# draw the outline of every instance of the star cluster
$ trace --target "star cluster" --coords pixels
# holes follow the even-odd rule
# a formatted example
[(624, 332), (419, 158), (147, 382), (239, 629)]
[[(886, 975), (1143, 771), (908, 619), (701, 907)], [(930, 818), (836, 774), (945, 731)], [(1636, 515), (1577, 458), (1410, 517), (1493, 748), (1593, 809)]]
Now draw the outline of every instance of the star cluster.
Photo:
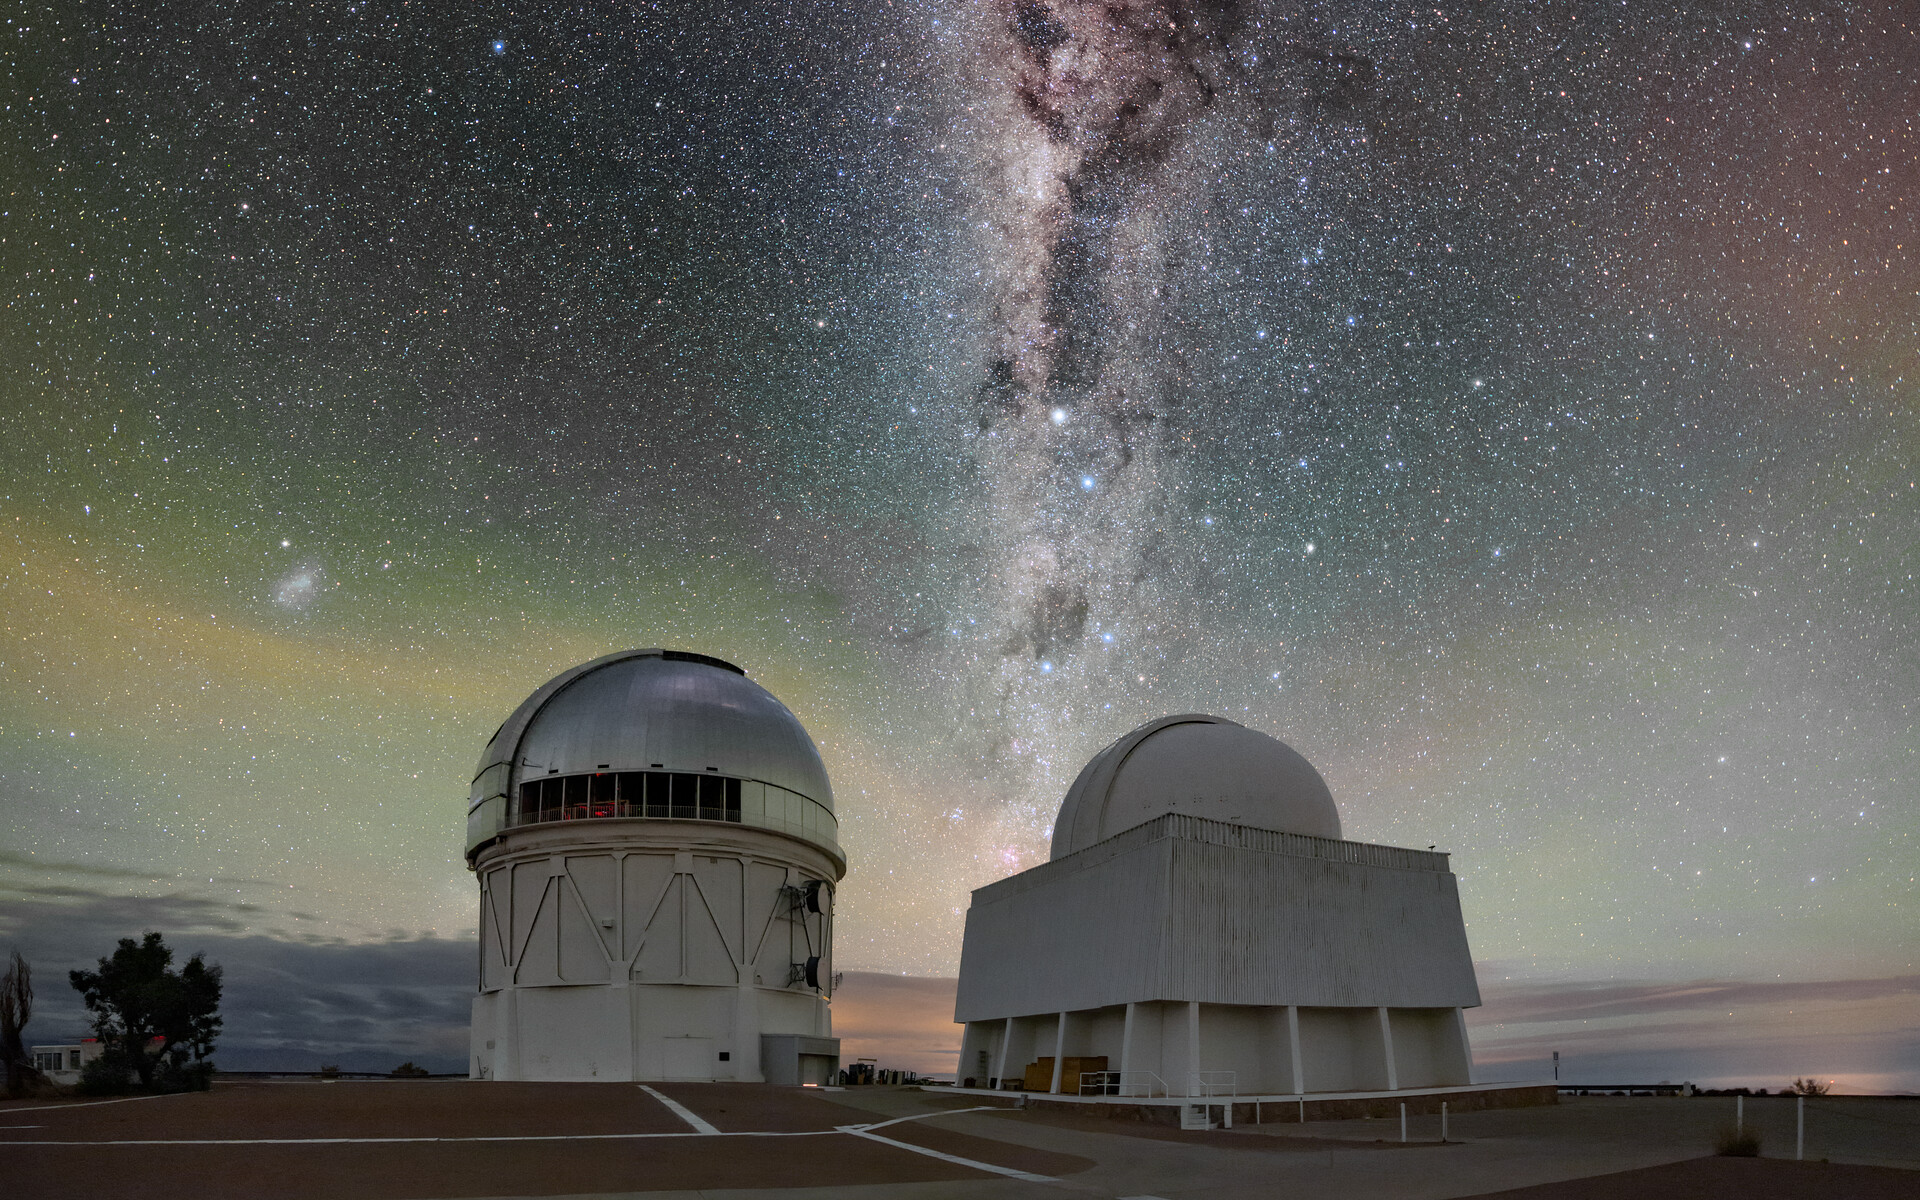
[(1917, 462), (1920, 32), (1897, 4), (1627, 5), (911, 2), (524, 8), (370, 0), (316, 6), (12, 4), (0, 33), (6, 107), (0, 169), (0, 515), (0, 798), (9, 816), (0, 885), (47, 889), (63, 879), (229, 898), (262, 933), (350, 938), (473, 926), (459, 837), (471, 761), (502, 714), (564, 666), (628, 645), (681, 645), (732, 658), (793, 707), (824, 748), (850, 856), (840, 955), (854, 969), (950, 974), (968, 890), (1044, 858), (1057, 800), (1092, 751), (1151, 716), (1210, 710), (1288, 740), (1328, 776), (1350, 837), (1451, 850), (1482, 969), (1513, 978), (1817, 978), (1912, 973), (1920, 745)]

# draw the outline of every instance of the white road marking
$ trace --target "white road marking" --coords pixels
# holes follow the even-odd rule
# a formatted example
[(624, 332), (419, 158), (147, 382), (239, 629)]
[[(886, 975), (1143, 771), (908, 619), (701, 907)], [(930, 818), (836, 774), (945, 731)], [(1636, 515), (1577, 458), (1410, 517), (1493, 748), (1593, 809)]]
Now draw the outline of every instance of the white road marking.
[(865, 1125), (840, 1127), (849, 1130), (856, 1129), (866, 1131), (879, 1129), (905, 1122), (923, 1120), (948, 1115), (977, 1111), (1001, 1111), (1001, 1106), (977, 1106), (955, 1110), (950, 1110), (907, 1116)]
[(654, 1098), (687, 1123), (699, 1134), (708, 1135), (720, 1134), (719, 1130), (680, 1103), (647, 1085), (640, 1085), (640, 1089)]
[(875, 1134), (863, 1127), (845, 1126), (840, 1131), (897, 1148), (981, 1171), (1030, 1182), (1053, 1183), (1060, 1182), (1056, 1178), (973, 1160)]
[(117, 1140), (24, 1140), (0, 1139), (0, 1147), (23, 1146), (136, 1146), (201, 1145), (306, 1145), (440, 1143), (534, 1142), (553, 1141), (669, 1139), (711, 1136), (734, 1137), (814, 1137), (835, 1135), (839, 1130), (814, 1131), (625, 1133), (598, 1134), (465, 1136), (443, 1137), (342, 1137), (332, 1138)]
[[(879, 1135), (871, 1130), (910, 1121), (962, 1112), (998, 1110), (1000, 1106), (986, 1106), (897, 1118), (872, 1125), (844, 1125), (832, 1130), (765, 1132), (722, 1132), (681, 1104), (652, 1088), (641, 1084), (642, 1089), (690, 1125), (691, 1133), (628, 1133), (536, 1135), (488, 1135), (445, 1137), (355, 1137), (317, 1138), (49, 1140), (0, 1139), (0, 1146), (58, 1146), (81, 1147), (116, 1146), (312, 1145), (527, 1142), (664, 1139), (713, 1136), (752, 1137), (814, 1137), (847, 1134), (987, 1173), (1030, 1182), (1056, 1183), (1056, 1178), (962, 1157)], [(9, 1128), (43, 1128), (39, 1126), (17, 1126)]]
[(60, 1110), (108, 1104), (114, 1104), (135, 1101), (169, 1098), (187, 1093), (168, 1093), (166, 1094), (125, 1097), (115, 1099), (65, 1104), (10, 1108), (0, 1108), (0, 1116), (9, 1116), (15, 1113)]

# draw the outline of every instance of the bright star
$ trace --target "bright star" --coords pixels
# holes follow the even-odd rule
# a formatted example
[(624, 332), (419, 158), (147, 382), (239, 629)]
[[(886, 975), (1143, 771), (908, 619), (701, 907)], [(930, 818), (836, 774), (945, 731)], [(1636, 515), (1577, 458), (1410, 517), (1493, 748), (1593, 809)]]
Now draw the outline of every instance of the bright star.
[(1050, 416), (1051, 422), (1057, 426), (1062, 425), (1067, 421), (1068, 415), (1065, 409), (1057, 407), (1051, 410)]

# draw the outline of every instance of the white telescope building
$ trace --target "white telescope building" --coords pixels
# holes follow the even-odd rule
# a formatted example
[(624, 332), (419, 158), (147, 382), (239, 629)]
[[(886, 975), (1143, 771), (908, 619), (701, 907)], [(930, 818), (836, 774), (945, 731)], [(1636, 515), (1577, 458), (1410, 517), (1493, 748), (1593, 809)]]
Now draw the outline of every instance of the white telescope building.
[(1325, 782), (1306, 759), (1277, 740), (1217, 717), (1183, 714), (1144, 724), (1094, 756), (1067, 793), (1055, 825), (1050, 862), (974, 891), (966, 922), (955, 1016), (964, 1026), (957, 1081), (982, 1086), (1144, 1097), (1386, 1092), (1468, 1085), (1472, 1061), (1461, 1010), (1480, 1004), (1454, 877), (1445, 854), (1342, 841), (1338, 812)]
[(827, 775), (814, 742), (787, 707), (730, 663), (701, 654), (641, 648), (573, 667), (542, 686), (510, 715), (483, 751), (471, 789), (466, 857), (480, 884), (480, 982), (472, 1013), (470, 1075), (499, 1080), (723, 1080), (827, 1084), (838, 1066), (839, 1042), (830, 1035), (832, 899), (845, 868)]

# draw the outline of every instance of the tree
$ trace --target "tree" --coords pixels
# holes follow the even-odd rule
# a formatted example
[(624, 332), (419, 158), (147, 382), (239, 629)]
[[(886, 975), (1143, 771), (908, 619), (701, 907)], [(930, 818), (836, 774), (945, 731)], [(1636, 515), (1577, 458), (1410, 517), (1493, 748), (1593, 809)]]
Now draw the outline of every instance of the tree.
[(31, 1018), (33, 995), (30, 966), (16, 949), (11, 955), (8, 970), (0, 979), (0, 1063), (4, 1063), (7, 1094), (13, 1096), (21, 1095), (40, 1074), (28, 1059), (22, 1035)]
[[(138, 1075), (142, 1088), (153, 1089), (157, 1071), (203, 1083), (211, 1068), (206, 1062), (223, 1022), (219, 1015), (222, 968), (209, 965), (196, 953), (178, 972), (171, 968), (173, 955), (159, 932), (148, 932), (140, 943), (123, 937), (111, 957), (99, 959), (97, 971), (72, 971), (69, 979), (93, 1015), (93, 1030), (107, 1048)], [(189, 1054), (197, 1066), (189, 1073), (186, 1066)]]
[(1803, 1078), (1796, 1078), (1785, 1090), (1785, 1094), (1805, 1096), (1820, 1096), (1828, 1094), (1830, 1090), (1830, 1085), (1821, 1083), (1811, 1077)]

